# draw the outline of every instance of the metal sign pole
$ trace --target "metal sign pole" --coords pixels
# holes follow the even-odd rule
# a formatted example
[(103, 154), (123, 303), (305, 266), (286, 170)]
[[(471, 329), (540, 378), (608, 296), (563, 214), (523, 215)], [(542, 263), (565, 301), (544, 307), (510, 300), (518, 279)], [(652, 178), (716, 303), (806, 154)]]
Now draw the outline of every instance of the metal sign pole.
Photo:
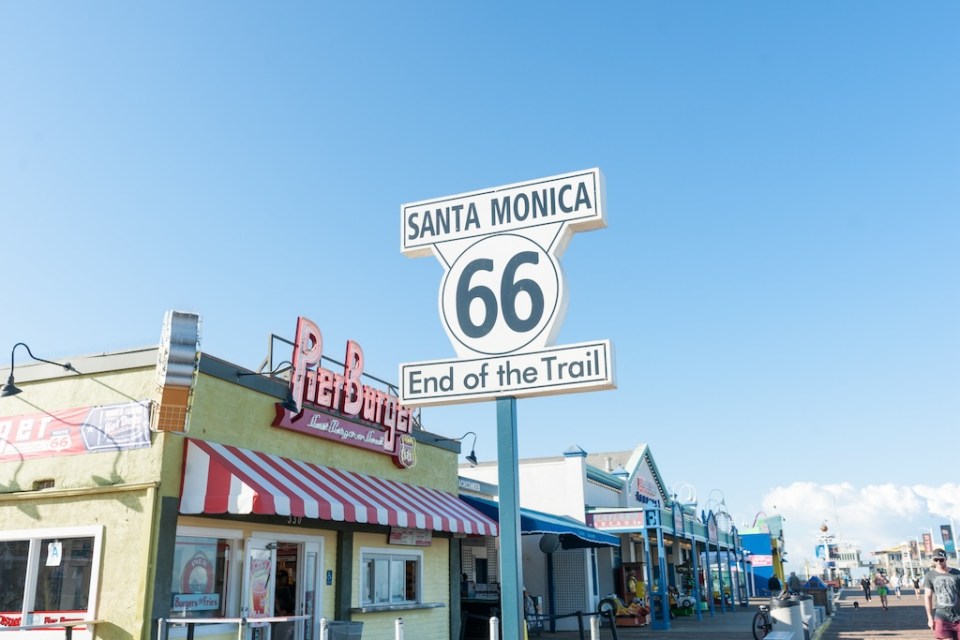
[(497, 398), (499, 512), (500, 544), (500, 571), (503, 638), (511, 640), (524, 638), (524, 630), (522, 582), (522, 564), (519, 504), (518, 464), (519, 466), (516, 408), (516, 399), (512, 397)]

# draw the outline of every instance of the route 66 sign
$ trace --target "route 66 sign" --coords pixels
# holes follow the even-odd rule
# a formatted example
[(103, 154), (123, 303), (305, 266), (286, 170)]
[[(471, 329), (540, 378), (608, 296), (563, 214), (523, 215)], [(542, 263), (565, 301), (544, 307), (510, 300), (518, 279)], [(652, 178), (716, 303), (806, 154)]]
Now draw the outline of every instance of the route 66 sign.
[(605, 227), (603, 179), (599, 168), (401, 205), (401, 252), (412, 257), (434, 254), (445, 269), (438, 300), (441, 322), (460, 360), (401, 365), (401, 401), (405, 404), (449, 403), (486, 399), (500, 395), (541, 395), (566, 391), (612, 387), (612, 356), (609, 342), (587, 343), (551, 350), (567, 306), (566, 287), (559, 259), (574, 232)]

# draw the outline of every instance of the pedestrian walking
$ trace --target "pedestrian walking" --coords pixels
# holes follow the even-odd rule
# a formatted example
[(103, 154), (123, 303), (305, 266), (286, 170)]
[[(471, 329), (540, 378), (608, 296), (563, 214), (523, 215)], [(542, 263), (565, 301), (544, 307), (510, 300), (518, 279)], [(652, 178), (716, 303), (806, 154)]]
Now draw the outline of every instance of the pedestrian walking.
[(946, 564), (946, 552), (942, 549), (936, 549), (933, 553), (934, 567), (924, 576), (924, 604), (927, 615), (927, 626), (933, 631), (936, 638), (945, 639), (960, 640), (960, 570), (948, 568)]
[(787, 585), (788, 591), (792, 594), (800, 594), (802, 590), (802, 583), (798, 575), (792, 570), (787, 580)]
[(888, 607), (888, 602), (887, 598), (889, 581), (884, 574), (878, 571), (874, 578), (874, 584), (876, 585), (879, 598), (884, 611), (887, 611)]
[(919, 599), (921, 598), (921, 593), (920, 576), (913, 576), (913, 586), (915, 593), (916, 598)]
[(869, 577), (863, 577), (860, 582), (862, 588), (864, 592), (865, 599), (868, 603), (871, 599), (871, 585)]
[(895, 573), (893, 577), (890, 580), (889, 586), (890, 590), (894, 593), (897, 600), (901, 600), (901, 595), (902, 579), (900, 575)]

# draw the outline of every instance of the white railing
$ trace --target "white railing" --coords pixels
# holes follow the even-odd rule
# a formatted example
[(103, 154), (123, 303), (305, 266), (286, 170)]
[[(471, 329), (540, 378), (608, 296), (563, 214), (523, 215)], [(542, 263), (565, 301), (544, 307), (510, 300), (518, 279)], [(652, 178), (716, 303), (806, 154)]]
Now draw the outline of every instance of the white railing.
[(306, 623), (311, 617), (306, 615), (298, 616), (281, 616), (250, 618), (206, 618), (200, 617), (192, 618), (186, 617), (164, 618), (158, 619), (158, 640), (168, 640), (170, 629), (186, 627), (186, 640), (193, 640), (196, 627), (208, 625), (229, 624), (237, 625), (237, 640), (243, 640), (245, 628), (265, 626), (269, 623), (282, 622), (292, 622), (296, 623), (298, 630), (302, 632)]

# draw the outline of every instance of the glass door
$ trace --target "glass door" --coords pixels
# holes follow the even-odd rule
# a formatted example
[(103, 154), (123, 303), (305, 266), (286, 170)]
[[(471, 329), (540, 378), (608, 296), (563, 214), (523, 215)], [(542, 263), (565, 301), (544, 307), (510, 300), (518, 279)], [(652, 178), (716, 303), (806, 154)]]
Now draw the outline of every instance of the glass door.
[[(297, 616), (303, 614), (303, 568), (301, 543), (282, 540), (276, 543), (274, 606), (273, 616)], [(271, 624), (273, 640), (302, 640), (302, 625), (294, 621), (278, 621)]]
[[(281, 541), (278, 545), (277, 568), (278, 581), (277, 604), (277, 615), (290, 615), (307, 616), (306, 620), (300, 624), (285, 624), (284, 631), (281, 636), (279, 627), (275, 629), (274, 640), (314, 640), (319, 638), (319, 605), (321, 601), (319, 592), (320, 574), (321, 543), (316, 541), (287, 542)], [(285, 582), (289, 587), (289, 593), (281, 598), (280, 594)], [(293, 607), (283, 602), (294, 601)]]
[(270, 617), (274, 612), (274, 586), (276, 582), (276, 541), (262, 538), (249, 538), (246, 544), (243, 578), (243, 596), (241, 604), (241, 615), (252, 621), (246, 637), (252, 640), (270, 640), (270, 631), (269, 622), (257, 623), (255, 619)]
[(246, 637), (250, 640), (316, 640), (320, 637), (319, 621), (323, 614), (321, 610), (323, 582), (321, 577), (324, 539), (312, 536), (290, 535), (271, 538), (265, 533), (256, 533), (246, 543), (245, 565), (243, 575), (243, 597), (241, 614), (252, 621), (262, 617), (307, 616), (305, 621), (276, 622), (253, 626)]

